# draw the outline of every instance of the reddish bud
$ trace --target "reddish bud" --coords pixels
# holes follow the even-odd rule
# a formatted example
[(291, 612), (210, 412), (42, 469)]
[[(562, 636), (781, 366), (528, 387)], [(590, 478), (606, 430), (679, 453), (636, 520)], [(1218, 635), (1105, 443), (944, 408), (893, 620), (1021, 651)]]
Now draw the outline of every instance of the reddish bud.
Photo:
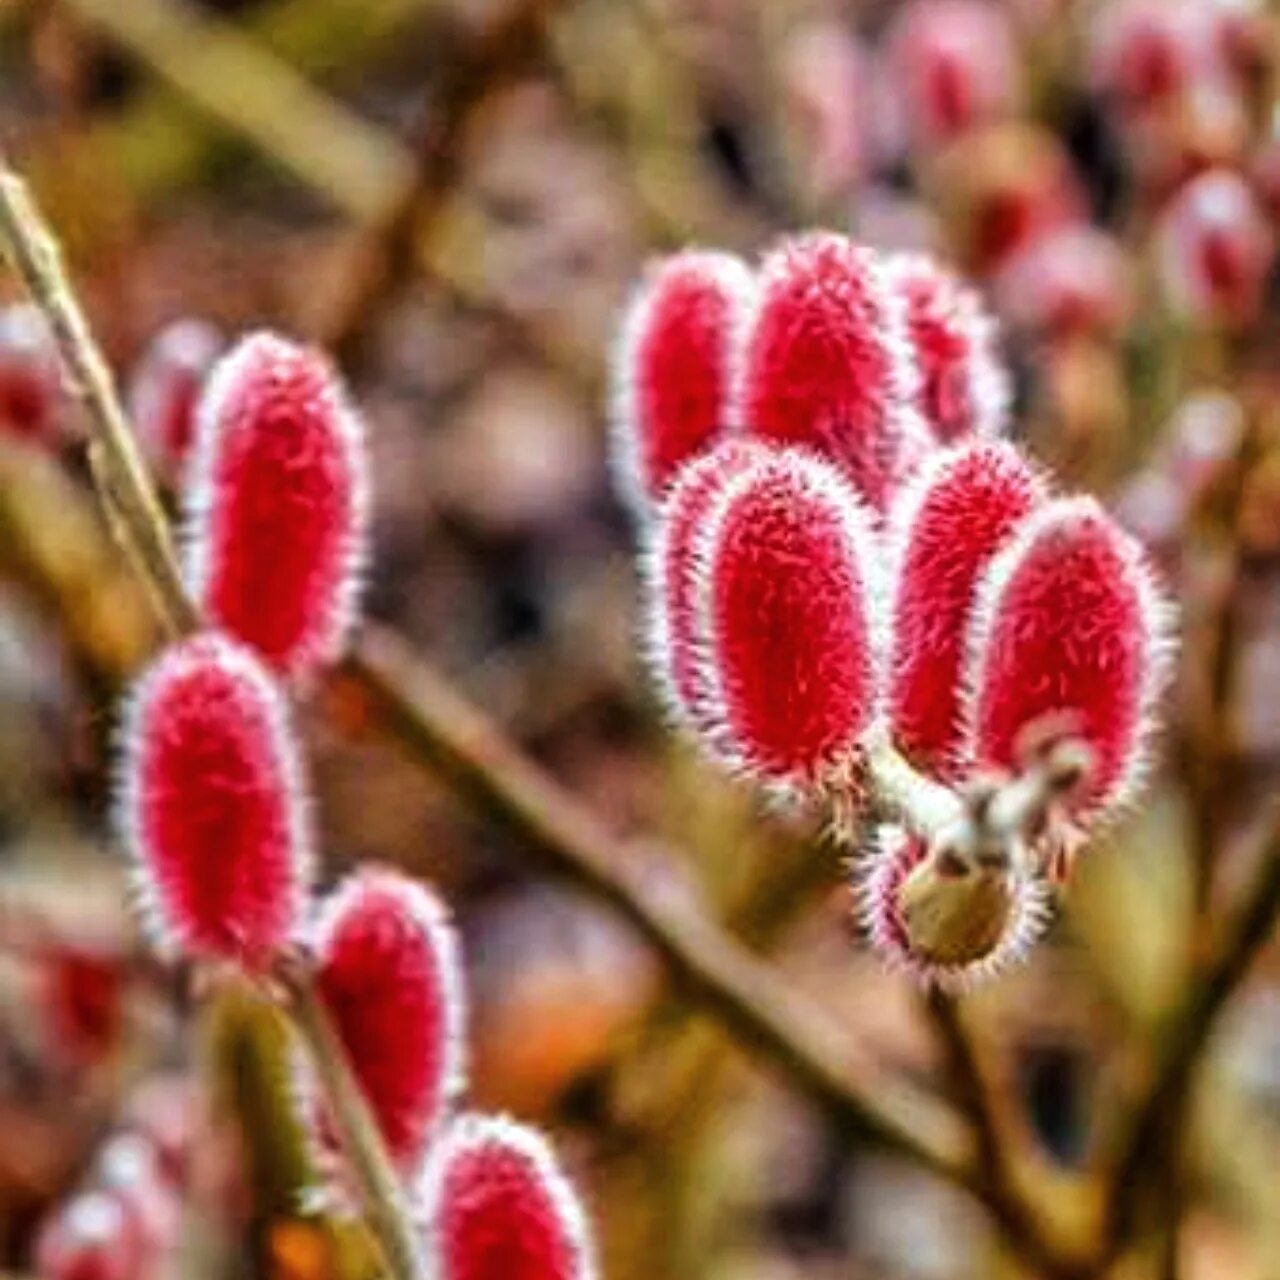
[(898, 483), (927, 446), (927, 435), (915, 410), (916, 382), (902, 298), (891, 287), (881, 258), (835, 234), (817, 233), (787, 240), (768, 255), (762, 267), (759, 305), (750, 327), (744, 359), (740, 409), (746, 430), (754, 437), (780, 445), (804, 446), (837, 462), (869, 503), (882, 511)]
[(1018, 58), (1008, 17), (995, 5), (978, 0), (915, 0), (902, 9), (890, 34), (889, 58), (897, 93), (904, 106), (909, 132), (916, 145), (928, 150), (951, 141), (980, 124), (1011, 114), (1020, 94)]
[(891, 516), (894, 570), (893, 633), (890, 669), (890, 711), (896, 744), (917, 767), (948, 780), (953, 778), (963, 731), (960, 692), (965, 655), (965, 638), (978, 581), (992, 559), (1042, 497), (1045, 485), (1012, 445), (980, 441), (932, 457), (910, 487), (901, 494)]
[(648, 515), (683, 464), (712, 445), (725, 432), (728, 397), (742, 324), (755, 286), (749, 268), (733, 255), (716, 252), (686, 251), (654, 262), (629, 302), (614, 361), (613, 451), (618, 489), (637, 515)]
[(40, 1006), (45, 1018), (50, 1048), (63, 1061), (77, 1069), (91, 1067), (103, 1061), (118, 1045), (123, 1027), (125, 978), (118, 955), (85, 947), (57, 946), (44, 956), (40, 968), (41, 981)]
[(286, 675), (304, 677), (338, 656), (354, 618), (366, 523), (366, 466), (360, 422), (328, 361), (320, 354), (265, 332), (245, 337), (213, 370), (200, 401), (186, 495), (186, 574), (192, 593), (207, 618), (257, 649), (272, 666)]
[(642, 565), (647, 657), (672, 718), (697, 730), (709, 724), (709, 702), (712, 690), (702, 629), (698, 584), (704, 527), (710, 511), (735, 477), (772, 455), (766, 448), (744, 440), (729, 440), (684, 467), (661, 506)]
[[(925, 840), (896, 826), (881, 827), (858, 870), (854, 884), (859, 915), (868, 941), (883, 959), (927, 984), (951, 991), (967, 990), (1024, 958), (1050, 921), (1051, 899), (1044, 880), (1003, 872), (974, 872), (986, 878), (982, 886), (955, 884), (964, 918), (947, 919), (946, 881), (920, 879), (929, 853)], [(949, 937), (956, 944), (954, 956), (948, 948), (930, 944)], [(929, 916), (920, 911), (925, 902), (933, 910)], [(927, 887), (929, 894), (916, 892), (917, 886)]]
[(877, 542), (868, 513), (831, 465), (798, 451), (783, 453), (751, 468), (732, 481), (706, 521), (701, 552), (700, 605), (712, 684), (712, 741), (717, 752), (747, 774), (785, 790), (819, 783), (827, 772), (846, 762), (877, 710), (880, 645), (873, 611), (878, 590), (876, 572)]
[(1275, 238), (1254, 193), (1240, 175), (1230, 170), (1206, 171), (1186, 184), (1164, 211), (1158, 233), (1161, 275), (1170, 301), (1181, 315), (1194, 321), (1245, 324), (1252, 320), (1262, 303), (1263, 288), (1275, 255)]
[(800, 157), (800, 171), (806, 187), (818, 199), (830, 199), (850, 189), (861, 177), (866, 161), (867, 104), (865, 86), (869, 72), (865, 51), (841, 21), (817, 17), (803, 22), (787, 35), (779, 60), (786, 117)]
[(197, 319), (182, 319), (167, 326), (154, 336), (134, 371), (128, 390), (129, 417), (152, 462), (168, 475), (178, 475), (184, 465), (195, 433), (197, 403), (206, 376), (223, 347), (223, 340), (216, 327)]
[(57, 432), (57, 418), (63, 402), (58, 354), (43, 316), (35, 307), (27, 304), (15, 304), (0, 310), (0, 432), (34, 443), (52, 444)]
[(204, 634), (168, 649), (139, 680), (125, 717), (118, 824), (135, 861), (145, 914), (160, 944), (194, 959), (234, 961), (252, 970), (263, 968), (296, 935), (305, 905), (311, 842), (303, 792), (302, 769), (281, 693), (271, 677), (248, 650), (220, 634)]
[(942, 213), (955, 238), (958, 255), (970, 271), (992, 273), (1049, 232), (1080, 222), (1085, 214), (1085, 200), (1072, 161), (1054, 135), (1043, 129), (1025, 125), (1005, 125), (975, 134), (947, 152), (937, 168)]
[(1244, 89), (1254, 89), (1276, 63), (1277, 45), (1274, 24), (1262, 5), (1249, 0), (1217, 0), (1206, 8), (1204, 15), (1211, 52)]
[(1084, 334), (1116, 335), (1127, 324), (1133, 309), (1132, 285), (1126, 256), (1114, 239), (1101, 230), (1083, 224), (1060, 227), (1034, 239), (1004, 265), (996, 282), (996, 294), (1002, 313), (1020, 328), (1055, 339)]
[(426, 1220), (431, 1273), (440, 1280), (591, 1280), (597, 1274), (580, 1200), (561, 1172), (545, 1139), (537, 1132), (501, 1118), (472, 1115), (456, 1120), (432, 1153), (422, 1183), (421, 1206)]
[(1160, 0), (1134, 0), (1103, 9), (1091, 55), (1091, 75), (1097, 88), (1115, 99), (1128, 114), (1141, 113), (1165, 106), (1185, 92), (1196, 71), (1198, 57), (1195, 40), (1195, 24), (1190, 15), (1191, 6)]
[(1142, 781), (1156, 706), (1167, 676), (1171, 649), (1171, 610), (1158, 591), (1140, 548), (1091, 498), (1050, 501), (1026, 519), (984, 575), (969, 638), (966, 717), (968, 757), (978, 770), (1012, 771), (1018, 767), (1028, 731), (1052, 717), (1063, 717), (1093, 756), (1087, 782), (1070, 799), (1069, 811), (1078, 823), (1106, 816), (1132, 798)]
[(899, 290), (907, 307), (908, 330), (919, 374), (917, 403), (922, 417), (940, 443), (952, 443), (967, 435), (998, 436), (1006, 428), (1010, 391), (1008, 377), (999, 357), (995, 323), (975, 291), (925, 255), (903, 254), (888, 260), (892, 286)]
[(58, 1208), (41, 1228), (35, 1247), (35, 1269), (39, 1280), (137, 1280), (148, 1262), (134, 1215), (117, 1194), (107, 1191), (94, 1191), (78, 1195)]
[(391, 870), (365, 869), (346, 880), (323, 906), (314, 933), (318, 988), (393, 1159), (403, 1173), (415, 1168), (463, 1082), (465, 1010), (456, 939), (444, 906), (428, 888)]

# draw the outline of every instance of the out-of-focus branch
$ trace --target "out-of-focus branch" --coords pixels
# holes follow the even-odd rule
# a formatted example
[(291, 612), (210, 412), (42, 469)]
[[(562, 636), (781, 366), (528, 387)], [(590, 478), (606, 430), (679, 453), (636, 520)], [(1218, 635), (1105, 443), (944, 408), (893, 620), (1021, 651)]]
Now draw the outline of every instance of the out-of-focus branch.
[[(1005, 1207), (1004, 1228), (1010, 1244), (1025, 1251), (1033, 1247), (1038, 1238), (1033, 1203), (1017, 1179), (1017, 1170), (1029, 1164), (1033, 1155), (1009, 1121), (1012, 1100), (1001, 1093), (1000, 1083), (992, 1078), (992, 1071), (954, 996), (934, 987), (926, 997), (926, 1010), (944, 1049), (946, 1068), (956, 1100), (974, 1127), (977, 1147), (975, 1175), (985, 1185), (989, 1199)], [(1065, 1259), (1060, 1274), (1071, 1277), (1079, 1271), (1078, 1266)]]
[(395, 200), (365, 228), (343, 286), (315, 336), (350, 373), (359, 367), (366, 352), (371, 322), (389, 294), (415, 264), (418, 243), (425, 237), (425, 227), (439, 215), (457, 178), (469, 123), (479, 105), (505, 82), (540, 58), (544, 41), (544, 29), (553, 0), (522, 0), (503, 8), (495, 21), (477, 31), (450, 31), (454, 46), (441, 58), (438, 82), (432, 86), (415, 142), (416, 170), (413, 180), (401, 187)]
[(361, 221), (381, 218), (413, 181), (413, 161), (387, 134), (335, 105), (329, 96), (314, 89), (304, 77), (229, 24), (212, 23), (190, 12), (180, 0), (63, 0), (69, 7), (135, 55), (203, 111), (254, 142), (264, 152), (350, 216)]
[(0, 162), (0, 230), (8, 253), (23, 282), (48, 320), (76, 394), (82, 401), (95, 430), (90, 456), (110, 514), (119, 516), (119, 529), (126, 551), (151, 589), (163, 621), (172, 634), (189, 628), (197, 618), (183, 590), (164, 513), (133, 442), (108, 365), (91, 337), (87, 321), (63, 270), (58, 245), (35, 208), (24, 181)]
[[(165, 87), (154, 87), (137, 94), (123, 113), (95, 123), (79, 143), (90, 163), (120, 176), (127, 189), (148, 198), (161, 197), (204, 174), (234, 136), (227, 131), (227, 114), (185, 105), (181, 97)], [(381, 0), (373, 6), (365, 0), (269, 0), (249, 11), (233, 30), (256, 44), (260, 54), (268, 50), (276, 56), (271, 69), (281, 66), (305, 78), (340, 74), (362, 64), (397, 40), (407, 25), (443, 6), (440, 0)], [(193, 38), (192, 51), (200, 49), (208, 29), (209, 15), (198, 19), (188, 11), (184, 17)], [(239, 92), (238, 83), (221, 87), (228, 95)], [(111, 39), (115, 33), (99, 22), (98, 29)], [(145, 54), (135, 48), (135, 55), (145, 62)], [(266, 66), (259, 57), (259, 71)]]
[(1009, 1176), (1006, 1152), (1007, 1134), (998, 1110), (998, 1100), (955, 998), (937, 988), (931, 988), (926, 997), (927, 1011), (944, 1049), (948, 1070), (957, 1099), (975, 1126), (978, 1151), (978, 1167), (993, 1183), (1008, 1184)]
[[(549, 0), (527, 0), (475, 39), (474, 50), (451, 77), (444, 99), (432, 105), (417, 153), (319, 91), (272, 49), (291, 52), (304, 67), (326, 61), (313, 33), (324, 26), (310, 7), (324, 5), (340, 32), (349, 32), (348, 0), (302, 0), (310, 17), (294, 19), (293, 0), (268, 10), (245, 34), (238, 26), (186, 8), (179, 0), (138, 0), (122, 6), (110, 0), (62, 0), (194, 106), (196, 116), (242, 137), (327, 200), (350, 220), (359, 238), (351, 267), (315, 336), (347, 362), (358, 346), (383, 293), (412, 268), (428, 273), (470, 304), (487, 305), (481, 286), (422, 233), (451, 185), (460, 133), (484, 78), (468, 75), (536, 54), (538, 42), (522, 49), (541, 25)], [(114, 169), (122, 165), (133, 187), (149, 187), (136, 172), (137, 152), (176, 150), (175, 168), (193, 167), (208, 139), (169, 98), (149, 105), (133, 126), (142, 137), (134, 149), (123, 126), (87, 145), (100, 149)], [(554, 336), (506, 317), (521, 343), (539, 352), (574, 381), (592, 390), (595, 372)], [(438, 0), (384, 0), (394, 12), (379, 10), (375, 26), (391, 30), (412, 12), (441, 7)], [(360, 24), (342, 39), (348, 47), (370, 37)]]
[(1113, 1254), (1130, 1239), (1142, 1204), (1145, 1185), (1144, 1173), (1169, 1158), (1168, 1142), (1181, 1130), (1181, 1119), (1208, 1037), (1224, 1007), (1246, 975), (1256, 955), (1272, 936), (1280, 909), (1280, 834), (1277, 830), (1269, 840), (1255, 878), (1225, 930), (1213, 956), (1167, 1023), (1151, 1082), (1134, 1111), (1130, 1127), (1111, 1175), (1104, 1248)]

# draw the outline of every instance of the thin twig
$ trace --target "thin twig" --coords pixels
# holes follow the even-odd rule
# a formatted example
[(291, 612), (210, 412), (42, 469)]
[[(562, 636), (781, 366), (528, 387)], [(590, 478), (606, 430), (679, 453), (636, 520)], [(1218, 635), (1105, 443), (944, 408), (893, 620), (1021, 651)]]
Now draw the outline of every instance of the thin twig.
[(172, 635), (191, 628), (197, 617), (184, 593), (164, 513), (134, 445), (109, 367), (93, 340), (84, 313), (68, 281), (57, 242), (33, 204), (26, 183), (0, 159), (0, 228), (11, 260), (33, 298), (48, 320), (73, 388), (85, 406), (99, 445), (92, 453), (103, 496), (126, 541), (124, 548), (155, 592), (156, 603), (165, 625)]
[[(159, 614), (173, 635), (187, 633), (200, 624), (197, 610), (185, 593), (163, 511), (134, 441), (109, 372), (66, 275), (57, 242), (35, 206), (22, 179), (0, 161), (0, 231), (8, 251), (27, 288), (50, 322), (61, 354), (88, 412), (95, 450), (95, 479), (109, 487), (102, 492), (113, 532), (122, 539), (132, 562), (152, 587)], [(411, 1245), (414, 1235), (381, 1135), (370, 1121), (343, 1050), (307, 978), (294, 973), (289, 986), (294, 1023), (322, 1080), (343, 1148), (350, 1156), (365, 1212), (396, 1280), (418, 1280), (421, 1274)]]
[(459, 172), (468, 128), (478, 109), (523, 69), (535, 64), (542, 52), (549, 0), (518, 0), (478, 30), (453, 28), (445, 36), (454, 42), (439, 58), (439, 74), (425, 105), (412, 149), (416, 159), (416, 175), (378, 217), (360, 231), (352, 266), (316, 332), (316, 339), (353, 378), (367, 357), (371, 327), (387, 300), (417, 265), (419, 243), (429, 239), (432, 224), (440, 217)]
[(385, 1148), (373, 1116), (347, 1064), (347, 1056), (313, 982), (310, 965), (282, 966), (279, 974), (289, 995), (289, 1015), (304, 1042), (308, 1045), (327, 1101), (335, 1113), (344, 1117), (339, 1136), (345, 1156), (360, 1186), (365, 1189), (364, 1204), (371, 1226), (385, 1252), (392, 1274), (398, 1277), (424, 1277), (425, 1264), (400, 1182), (385, 1153)]
[(1005, 1144), (992, 1090), (955, 998), (936, 987), (927, 992), (926, 1003), (929, 1016), (942, 1041), (953, 1086), (964, 1109), (974, 1122), (977, 1139), (979, 1165), (984, 1175), (994, 1181), (1004, 1181), (1007, 1174), (1004, 1151)]
[(163, 0), (65, 0), (82, 19), (104, 30), (202, 110), (255, 143), (260, 150), (357, 221), (377, 220), (413, 181), (412, 159), (388, 134), (341, 107), (284, 62), (230, 23), (210, 22), (186, 4)]

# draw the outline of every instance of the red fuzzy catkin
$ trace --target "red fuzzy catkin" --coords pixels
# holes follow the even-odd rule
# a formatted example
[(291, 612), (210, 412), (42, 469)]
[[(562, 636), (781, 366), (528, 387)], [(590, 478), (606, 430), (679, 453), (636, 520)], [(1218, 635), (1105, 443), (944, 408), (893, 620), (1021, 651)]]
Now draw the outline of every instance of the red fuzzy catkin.
[(647, 518), (684, 463), (700, 454), (724, 435), (728, 420), (728, 403), (743, 325), (755, 289), (752, 270), (736, 256), (720, 252), (689, 250), (655, 261), (633, 293), (621, 327), (613, 361), (612, 455), (617, 489), (637, 518)]
[(887, 264), (891, 285), (901, 293), (907, 309), (908, 332), (919, 373), (917, 404), (924, 421), (939, 443), (952, 444), (967, 436), (997, 437), (1006, 430), (1010, 395), (1009, 379), (998, 354), (996, 324), (975, 291), (931, 258), (913, 253), (889, 257)]
[(901, 915), (900, 892), (910, 872), (927, 856), (927, 842), (920, 836), (893, 824), (876, 831), (866, 856), (857, 861), (853, 885), (860, 922), (869, 945), (892, 967), (908, 973), (922, 983), (950, 992), (966, 992), (1023, 959), (1048, 926), (1052, 911), (1051, 892), (1043, 877), (1019, 876), (1011, 882), (1012, 903), (997, 941), (988, 953), (966, 963), (939, 963), (915, 949)]
[(711, 738), (715, 752), (745, 774), (786, 793), (816, 785), (847, 761), (878, 710), (881, 648), (876, 608), (880, 588), (876, 565), (879, 549), (869, 513), (832, 465), (800, 451), (787, 451), (749, 468), (731, 482), (706, 518), (697, 561), (700, 566), (699, 601), (711, 683)]
[(764, 447), (745, 440), (729, 440), (685, 466), (660, 507), (641, 563), (645, 629), (644, 649), (672, 719), (697, 731), (708, 727), (712, 689), (701, 619), (698, 588), (703, 530), (709, 512), (734, 478), (773, 455)]
[(361, 426), (333, 369), (322, 354), (268, 333), (256, 333), (241, 340), (213, 369), (200, 402), (186, 487), (185, 573), (189, 587), (206, 618), (254, 647), (282, 675), (304, 679), (338, 656), (353, 623), (366, 533), (367, 479)]
[(965, 657), (965, 639), (980, 575), (1043, 495), (1044, 486), (1037, 474), (1010, 443), (980, 441), (935, 454), (898, 498), (890, 518), (890, 557), (893, 569), (893, 617), (889, 701), (895, 742), (915, 766), (945, 780), (954, 780), (962, 730), (960, 690)]
[(438, 1280), (595, 1280), (596, 1267), (580, 1200), (559, 1169), (546, 1140), (534, 1130), (499, 1117), (468, 1115), (454, 1122), (433, 1150), (424, 1173), (419, 1204), (426, 1222), (429, 1271)]
[(117, 819), (123, 838), (134, 860), (145, 918), (161, 948), (193, 960), (229, 960), (251, 971), (262, 970), (297, 935), (306, 903), (312, 843), (300, 760), (280, 688), (250, 650), (220, 634), (206, 633), (169, 648), (139, 679), (125, 716)]
[(767, 256), (762, 266), (758, 304), (748, 330), (736, 407), (748, 435), (780, 446), (803, 446), (837, 462), (869, 505), (883, 511), (896, 487), (931, 443), (916, 409), (916, 378), (903, 299), (890, 283), (882, 257), (833, 233), (815, 233), (785, 240)]
[(465, 1001), (455, 934), (444, 905), (428, 888), (390, 869), (364, 868), (345, 881), (320, 909), (313, 940), (317, 987), (397, 1168), (405, 1174), (415, 1170), (464, 1080)]
[(1138, 544), (1090, 497), (1049, 501), (1026, 519), (984, 575), (970, 628), (966, 681), (966, 756), (978, 770), (1016, 770), (1028, 730), (1048, 717), (1063, 716), (1072, 733), (1090, 748), (1093, 757), (1087, 783), (1070, 800), (1070, 814), (1078, 824), (1104, 819), (1133, 798), (1143, 780), (1154, 713), (1168, 673), (1172, 648), (1172, 609), (1162, 598)]

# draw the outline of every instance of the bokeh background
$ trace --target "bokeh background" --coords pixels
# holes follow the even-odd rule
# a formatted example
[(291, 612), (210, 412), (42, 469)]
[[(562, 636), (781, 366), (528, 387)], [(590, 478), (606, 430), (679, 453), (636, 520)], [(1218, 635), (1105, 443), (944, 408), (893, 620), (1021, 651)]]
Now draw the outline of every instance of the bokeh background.
[[(1107, 1146), (1159, 1061), (1163, 1031), (1276, 848), (1265, 839), (1280, 758), (1280, 309), (1273, 259), (1280, 218), (1277, 7), (1248, 1), (936, 0), (0, 0), (0, 143), (28, 176), (53, 223), (159, 475), (171, 481), (186, 370), (240, 331), (267, 324), (332, 348), (370, 426), (377, 511), (366, 602), (617, 834), (616, 855), (643, 867), (657, 842), (706, 904), (890, 1074), (955, 1097), (959, 1086), (919, 991), (869, 956), (856, 934), (841, 853), (720, 778), (667, 733), (636, 656), (632, 532), (608, 485), (609, 354), (616, 315), (647, 256), (695, 242), (754, 254), (786, 230), (825, 224), (879, 246), (933, 251), (972, 276), (1002, 320), (1018, 401), (1016, 435), (1070, 484), (1096, 490), (1151, 547), (1183, 605), (1183, 668), (1154, 788), (1131, 820), (1084, 858), (1050, 939), (1023, 967), (965, 1000), (964, 1014), (1042, 1201), (1067, 1215), (1101, 1191)], [(157, 1276), (335, 1278), (369, 1272), (359, 1248), (298, 1207), (299, 1152), (280, 1115), (278, 1027), (246, 997), (209, 1008), (139, 951), (122, 863), (106, 825), (114, 695), (156, 641), (146, 599), (104, 528), (88, 480), (78, 408), (49, 384), (48, 346), (9, 275), (0, 282), (0, 906), (0, 1272), (30, 1276), (37, 1225), (100, 1168), (104, 1149), (178, 1111), (188, 1122), (181, 1247), (157, 1263)], [(837, 1127), (669, 983), (661, 961), (593, 897), (547, 876), (523, 841), (462, 801), (391, 741), (355, 684), (338, 675), (306, 711), (330, 880), (361, 859), (397, 863), (433, 880), (456, 906), (474, 1003), (474, 1098), (547, 1126), (592, 1208), (607, 1280), (943, 1279), (1025, 1273), (974, 1199)], [(1157, 1207), (1118, 1252), (1117, 1276), (1280, 1278), (1280, 964), (1267, 918), (1231, 997), (1197, 1049), (1187, 1100), (1168, 1109), (1176, 1140), (1143, 1175)]]

